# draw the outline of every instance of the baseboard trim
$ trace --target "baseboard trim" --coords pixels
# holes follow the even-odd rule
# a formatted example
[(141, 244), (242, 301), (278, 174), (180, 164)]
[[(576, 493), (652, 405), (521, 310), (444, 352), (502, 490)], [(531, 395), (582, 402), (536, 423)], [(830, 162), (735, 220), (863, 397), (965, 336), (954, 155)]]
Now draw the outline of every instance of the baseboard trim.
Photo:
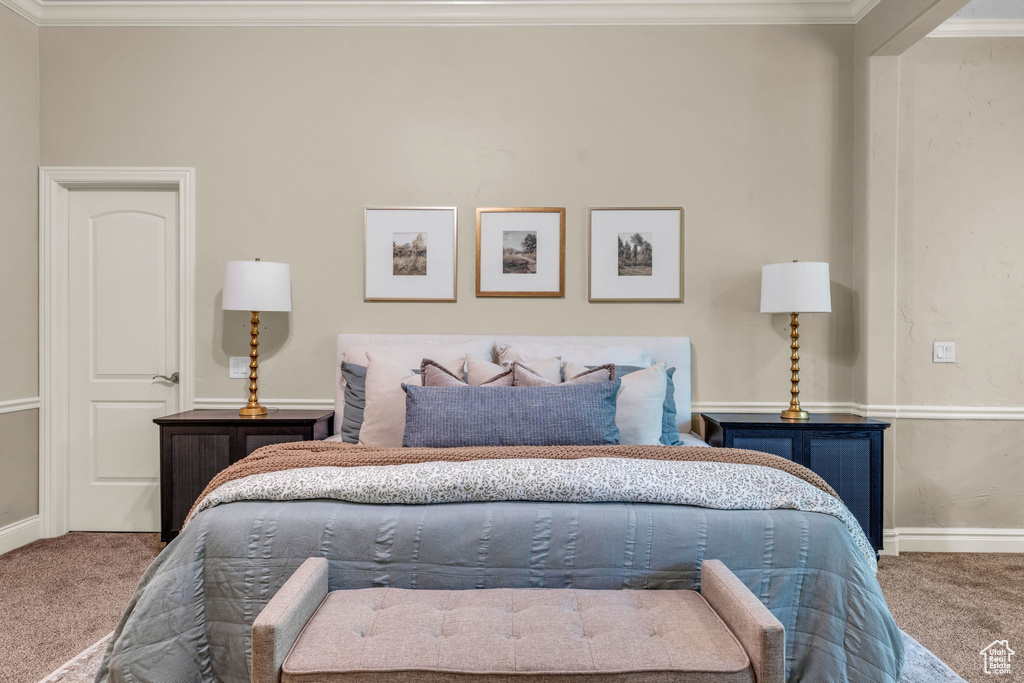
[(35, 515), (18, 522), (0, 528), (0, 555), (42, 538), (39, 516)]
[(948, 552), (971, 553), (1024, 553), (1024, 529), (1004, 528), (939, 528), (925, 527), (913, 528), (906, 527), (884, 530), (883, 542), (885, 547), (881, 554), (897, 555), (904, 552)]
[(4, 401), (0, 401), (0, 414), (10, 413), (36, 409), (40, 408), (40, 397), (33, 397), (31, 398), (17, 399)]

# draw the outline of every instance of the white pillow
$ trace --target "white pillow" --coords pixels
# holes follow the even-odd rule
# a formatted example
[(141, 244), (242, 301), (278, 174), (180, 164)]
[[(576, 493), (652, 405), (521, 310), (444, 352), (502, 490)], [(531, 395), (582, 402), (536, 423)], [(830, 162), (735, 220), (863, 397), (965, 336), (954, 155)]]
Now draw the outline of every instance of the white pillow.
[[(405, 365), (389, 357), (370, 351), (367, 355), (364, 419), (359, 432), (359, 445), (389, 447), (402, 447), (406, 417), (406, 396), (401, 384), (421, 386), (421, 378)], [(464, 357), (442, 364), (456, 375), (462, 376), (465, 362)]]
[(650, 367), (624, 375), (618, 392), (615, 422), (620, 432), (620, 443), (631, 445), (657, 445), (661, 444), (663, 411), (667, 387), (667, 369), (665, 363), (659, 363)]
[(503, 369), (511, 368), (512, 363), (517, 362), (527, 366), (537, 374), (556, 384), (562, 384), (562, 362), (560, 356), (546, 357), (529, 357), (523, 354), (520, 347), (513, 345), (504, 345), (499, 348), (499, 363)]
[(595, 366), (605, 364), (629, 365), (640, 367), (650, 367), (654, 361), (653, 357), (647, 349), (637, 346), (628, 346), (624, 345), (612, 346), (542, 344), (511, 344), (523, 358), (529, 359), (548, 358), (559, 355), (563, 360), (582, 365)]
[(427, 341), (356, 344), (346, 347), (343, 360), (354, 364), (366, 366), (368, 362), (368, 354), (375, 353), (387, 357), (405, 367), (418, 369), (423, 358), (427, 358), (443, 363), (444, 359), (461, 358), (470, 355), (491, 360), (494, 344), (492, 339), (474, 339), (460, 342), (427, 342)]

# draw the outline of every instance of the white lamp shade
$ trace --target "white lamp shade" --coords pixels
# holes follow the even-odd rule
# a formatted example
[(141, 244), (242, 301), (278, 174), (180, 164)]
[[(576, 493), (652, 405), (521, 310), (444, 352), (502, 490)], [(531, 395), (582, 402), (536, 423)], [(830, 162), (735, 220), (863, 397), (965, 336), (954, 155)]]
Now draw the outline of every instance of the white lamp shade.
[(798, 313), (831, 312), (829, 264), (822, 262), (793, 262), (764, 265), (762, 269), (761, 298), (760, 309), (762, 313)]
[(225, 266), (222, 303), (222, 310), (265, 311), (291, 311), (290, 265), (285, 263), (254, 261), (228, 261)]

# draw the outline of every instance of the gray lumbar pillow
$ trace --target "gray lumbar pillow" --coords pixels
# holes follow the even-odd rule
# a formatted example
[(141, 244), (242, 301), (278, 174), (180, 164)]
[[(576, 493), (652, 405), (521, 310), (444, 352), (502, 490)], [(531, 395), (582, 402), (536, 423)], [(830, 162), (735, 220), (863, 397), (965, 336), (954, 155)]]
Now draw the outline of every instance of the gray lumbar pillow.
[(616, 403), (620, 380), (564, 386), (512, 387), (423, 387), (402, 384), (406, 394), (406, 423), (403, 446), (433, 448), (483, 446), (607, 445), (620, 443), (619, 431), (615, 424)]

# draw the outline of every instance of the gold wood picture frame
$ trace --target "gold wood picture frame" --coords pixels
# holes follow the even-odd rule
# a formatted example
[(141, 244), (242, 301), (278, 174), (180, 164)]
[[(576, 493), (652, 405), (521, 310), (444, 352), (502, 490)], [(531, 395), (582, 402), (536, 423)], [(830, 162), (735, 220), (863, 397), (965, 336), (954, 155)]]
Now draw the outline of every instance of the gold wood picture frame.
[(478, 208), (476, 212), (476, 297), (565, 297), (565, 207), (519, 207), (513, 208)]
[(457, 207), (364, 207), (364, 240), (363, 259), (364, 281), (364, 302), (455, 302), (457, 298)]
[(603, 207), (589, 209), (588, 226), (588, 302), (606, 302), (682, 302), (684, 293), (684, 211), (682, 207)]

